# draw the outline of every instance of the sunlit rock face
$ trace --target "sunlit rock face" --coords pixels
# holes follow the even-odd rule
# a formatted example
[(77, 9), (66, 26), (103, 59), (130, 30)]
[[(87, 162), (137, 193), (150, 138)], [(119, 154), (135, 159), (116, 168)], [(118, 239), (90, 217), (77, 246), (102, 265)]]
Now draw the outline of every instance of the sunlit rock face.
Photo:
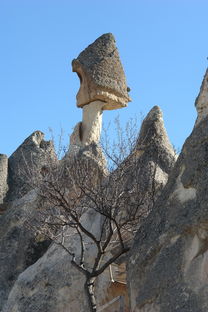
[[(6, 194), (8, 190), (8, 186), (7, 182), (8, 176), (8, 159), (6, 155), (2, 154), (0, 154), (0, 204), (2, 204), (6, 195)], [(0, 212), (1, 214), (1, 209)]]
[(113, 109), (123, 107), (125, 107), (130, 100), (128, 95), (125, 74), (120, 59), (117, 47), (116, 46), (115, 39), (111, 33), (108, 33), (103, 35), (90, 45), (75, 59), (72, 62), (73, 71), (77, 73), (80, 79), (80, 89), (77, 95), (77, 106), (82, 107), (87, 104), (94, 101), (99, 100), (105, 103), (103, 110), (108, 109)]
[(77, 106), (83, 109), (83, 115), (82, 122), (77, 124), (71, 137), (71, 143), (75, 146), (82, 147), (93, 143), (98, 144), (100, 139), (100, 135), (102, 126), (102, 114), (104, 110), (112, 110), (125, 107), (130, 100), (127, 90), (126, 80), (123, 68), (119, 56), (114, 37), (110, 32), (101, 36), (94, 42), (81, 52), (77, 58), (72, 61), (72, 70), (77, 73), (80, 80), (80, 88), (77, 94)]
[[(24, 312), (46, 311), (55, 312), (72, 312), (76, 311), (85, 312), (89, 309), (88, 303), (83, 288), (85, 278), (71, 263), (69, 254), (63, 248), (53, 245), (44, 254), (41, 258), (25, 270), (17, 277), (2, 311), (7, 312), (15, 311)], [(152, 168), (156, 168), (157, 172), (157, 176), (156, 183), (158, 187), (154, 195), (157, 196), (157, 190), (160, 191), (166, 182), (169, 173), (175, 161), (175, 155), (169, 144), (167, 146), (163, 143), (168, 139), (164, 128), (161, 111), (158, 107), (154, 107), (143, 122), (141, 132), (135, 149), (122, 164), (122, 170), (126, 179), (122, 181), (118, 180), (119, 185), (113, 187), (121, 188), (125, 191), (128, 188), (133, 190), (134, 184), (138, 183), (137, 178), (140, 180), (139, 185), (143, 191), (148, 193), (152, 183)], [(114, 264), (119, 270), (116, 277), (117, 281), (112, 282), (109, 270), (99, 277), (96, 284), (96, 295), (98, 303), (98, 307), (105, 305), (115, 298), (121, 295), (126, 296), (125, 311), (129, 309), (128, 305), (127, 290), (125, 284), (119, 283), (122, 273), (120, 268), (123, 268), (123, 264)], [(95, 167), (98, 165), (101, 171), (100, 154), (95, 147), (89, 146), (83, 149), (80, 149), (76, 157), (80, 157), (83, 161), (87, 159)], [(89, 210), (84, 217), (85, 226), (91, 229), (95, 235), (99, 236), (100, 230), (100, 215), (94, 212)], [(68, 239), (66, 244), (76, 249), (79, 245), (79, 238), (70, 230), (67, 234)], [(94, 252), (94, 247), (90, 244), (85, 260), (89, 265), (93, 262)], [(119, 306), (119, 302), (116, 302), (107, 308), (107, 312), (114, 312)], [(73, 159), (68, 154), (62, 163), (73, 162)], [(147, 196), (146, 203), (152, 204), (152, 199)], [(107, 179), (105, 171), (105, 167), (103, 167), (103, 176)], [(113, 192), (112, 185), (107, 185), (110, 191)], [(126, 258), (120, 261), (125, 264)], [(119, 167), (118, 171), (112, 174), (119, 174)], [(148, 135), (148, 141), (145, 140)], [(134, 194), (132, 193), (132, 201)]]
[(6, 200), (9, 201), (14, 200), (20, 198), (33, 188), (32, 179), (34, 180), (35, 176), (38, 178), (38, 174), (39, 175), (43, 166), (48, 165), (57, 160), (54, 149), (53, 142), (44, 140), (44, 134), (40, 131), (36, 131), (30, 135), (18, 148), (9, 158), (8, 165), (8, 181), (9, 189)]
[[(208, 159), (207, 155), (208, 147), (208, 116), (204, 115), (202, 119), (199, 111), (198, 121), (193, 131), (190, 136), (186, 141), (179, 157), (166, 185), (145, 222), (138, 231), (132, 248), (128, 266), (128, 283), (130, 294), (131, 308), (133, 312), (144, 312), (148, 311), (155, 312), (164, 312), (168, 311), (175, 312), (204, 312), (208, 310), (208, 280), (207, 276), (208, 260), (207, 248), (208, 234), (208, 194), (207, 190), (208, 180)], [(197, 100), (206, 98), (205, 87), (204, 80)]]
[(204, 77), (199, 94), (195, 102), (195, 104), (198, 115), (196, 122), (196, 125), (200, 123), (200, 121), (204, 119), (208, 114), (208, 68), (207, 70)]
[[(28, 219), (29, 225), (36, 227), (33, 222), (36, 209), (40, 209), (39, 198), (35, 190), (28, 193), (19, 200), (10, 202), (11, 208), (9, 208), (0, 220), (4, 226), (1, 233), (2, 237), (0, 240), (0, 249), (5, 256), (0, 259), (2, 272), (0, 279), (1, 284), (0, 291), (2, 311), (19, 311), (25, 312), (29, 311), (72, 312), (77, 311), (84, 312), (89, 311), (89, 307), (86, 295), (84, 289), (85, 277), (71, 263), (71, 256), (61, 247), (53, 244), (50, 248), (47, 241), (41, 241), (41, 243), (35, 240), (34, 233), (28, 227)], [(74, 155), (68, 155), (58, 163), (61, 172), (68, 166), (72, 167), (77, 165), (82, 166), (86, 165), (89, 171), (88, 179), (90, 180), (89, 184), (94, 185), (102, 174), (105, 176), (106, 169), (102, 162), (100, 149), (96, 146), (87, 146)], [(87, 228), (95, 235), (100, 233), (100, 215), (91, 210), (83, 215), (83, 224)], [(77, 233), (74, 233), (74, 229), (67, 229), (65, 234), (66, 236), (66, 246), (73, 250), (78, 258), (80, 251), (80, 241)], [(94, 246), (92, 246), (86, 256), (85, 262), (91, 264), (94, 256)], [(68, 196), (72, 196), (70, 185), (67, 180), (67, 176), (63, 175), (64, 182), (69, 189)]]
[[(137, 222), (136, 228), (140, 227), (143, 221), (147, 216), (153, 207), (154, 202), (167, 182), (168, 176), (173, 168), (176, 160), (176, 156), (173, 147), (169, 141), (164, 125), (161, 108), (155, 106), (150, 111), (142, 123), (140, 132), (135, 147), (131, 153), (112, 174), (112, 180), (110, 176), (108, 185), (110, 192), (115, 193), (115, 187), (122, 193), (120, 200), (120, 211), (121, 217), (127, 213), (129, 209), (135, 207), (135, 203), (139, 205), (137, 214), (143, 216)], [(127, 312), (130, 310), (128, 296), (129, 291), (126, 285), (126, 264), (128, 260), (128, 253), (115, 262), (110, 271), (108, 268), (105, 273), (99, 277), (96, 286), (96, 293), (100, 304), (104, 305), (108, 303), (115, 297), (120, 295), (125, 297), (124, 311)], [(106, 311), (110, 312), (117, 311), (119, 305), (117, 301), (112, 306), (106, 307)], [(132, 245), (132, 239), (135, 228), (132, 226), (132, 231), (125, 236), (128, 240), (128, 244)], [(114, 282), (110, 281), (113, 276)], [(112, 276), (109, 275), (111, 270)], [(112, 181), (117, 182), (112, 184)], [(115, 251), (112, 248), (112, 253)]]

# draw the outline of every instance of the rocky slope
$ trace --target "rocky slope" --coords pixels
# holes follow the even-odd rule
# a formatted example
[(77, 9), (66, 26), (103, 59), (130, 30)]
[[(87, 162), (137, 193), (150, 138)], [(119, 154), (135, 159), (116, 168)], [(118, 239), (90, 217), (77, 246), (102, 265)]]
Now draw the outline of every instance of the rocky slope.
[(207, 190), (208, 178), (208, 118), (207, 114), (208, 102), (208, 70), (205, 75), (199, 95), (196, 101), (196, 106), (199, 113), (196, 124), (191, 134), (184, 144), (182, 151), (173, 170), (170, 175), (168, 182), (163, 190), (161, 195), (156, 202), (153, 210), (137, 233), (131, 252), (131, 256), (128, 265), (128, 282), (130, 294), (131, 308), (132, 312), (165, 312), (169, 311), (174, 312), (203, 312), (208, 311), (208, 281), (207, 277), (208, 257), (207, 249), (208, 235), (208, 194)]

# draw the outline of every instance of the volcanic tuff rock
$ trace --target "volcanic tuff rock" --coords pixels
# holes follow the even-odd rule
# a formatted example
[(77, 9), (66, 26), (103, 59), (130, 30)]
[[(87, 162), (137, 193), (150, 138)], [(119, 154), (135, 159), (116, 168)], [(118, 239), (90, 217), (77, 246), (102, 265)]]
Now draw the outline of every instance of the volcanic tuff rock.
[(130, 293), (131, 308), (133, 312), (165, 312), (169, 311), (174, 312), (203, 312), (208, 311), (208, 280), (207, 276), (208, 258), (207, 246), (208, 236), (208, 194), (207, 190), (208, 180), (208, 119), (207, 110), (208, 104), (206, 91), (208, 84), (206, 75), (197, 102), (203, 99), (203, 118), (201, 118), (199, 112), (198, 121), (190, 136), (186, 141), (179, 157), (166, 185), (157, 201), (152, 211), (144, 223), (138, 231), (131, 252), (130, 259), (128, 265), (128, 282)]
[(49, 241), (38, 242), (35, 237), (29, 226), (26, 226), (25, 221), (28, 221), (30, 214), (34, 216), (36, 208), (38, 205), (38, 199), (35, 191), (32, 191), (20, 199), (9, 203), (7, 209), (1, 217), (0, 215), (0, 311), (7, 298), (9, 293), (19, 274), (25, 270), (29, 266), (37, 261), (47, 249)]
[[(46, 240), (41, 243), (36, 241), (33, 234), (25, 228), (24, 222), (30, 220), (32, 226), (35, 219), (35, 211), (32, 210), (39, 207), (39, 202), (35, 192), (36, 197), (26, 200), (31, 193), (30, 191), (23, 198), (19, 199), (15, 205), (14, 209), (9, 209), (2, 217), (2, 222), (9, 216), (9, 225), (5, 223), (6, 229), (3, 230), (3, 241), (2, 246), (8, 246), (11, 238), (11, 259), (3, 257), (2, 262), (2, 268), (6, 273), (1, 276), (3, 280), (2, 285), (5, 285), (4, 281), (8, 280), (8, 274), (13, 276), (12, 284), (8, 284), (6, 291), (1, 296), (6, 300), (9, 291), (15, 280), (17, 280), (9, 295), (8, 300), (3, 307), (3, 311), (15, 311), (15, 309), (26, 312), (39, 311), (61, 312), (62, 311), (88, 311), (88, 304), (85, 296), (83, 287), (84, 281), (84, 276), (72, 266), (70, 255), (62, 248), (54, 244), (42, 258), (37, 261), (41, 252), (46, 250), (48, 246)], [(91, 184), (96, 183), (96, 179), (102, 174), (102, 152), (99, 147), (92, 145), (79, 150), (74, 155), (73, 153), (66, 155), (64, 159), (59, 162), (56, 169), (63, 179), (60, 183), (64, 182), (69, 189), (69, 196), (71, 196), (71, 190), (68, 178), (68, 172), (76, 166), (86, 167), (89, 171), (88, 178)], [(83, 216), (86, 223), (90, 230), (99, 233), (100, 224), (99, 220), (100, 216), (95, 217), (92, 211)], [(79, 239), (73, 230), (67, 230), (65, 244), (75, 250), (79, 249)], [(88, 255), (88, 262), (93, 256), (92, 248)], [(10, 237), (8, 233), (17, 231), (17, 235)], [(81, 171), (80, 167), (75, 170), (75, 174)], [(18, 217), (18, 225), (15, 223), (17, 213)], [(19, 231), (22, 226), (22, 234), (18, 235)], [(6, 268), (8, 264), (12, 269)], [(18, 267), (14, 266), (17, 261)], [(21, 275), (23, 268), (26, 269)], [(18, 256), (18, 261), (16, 258), (16, 253)], [(4, 250), (5, 255), (7, 250)], [(30, 265), (28, 269), (25, 268)], [(103, 169), (105, 173), (105, 167)]]
[(83, 115), (82, 122), (77, 124), (71, 140), (78, 146), (82, 147), (93, 143), (98, 144), (100, 139), (100, 135), (102, 126), (102, 116), (103, 110), (111, 110), (125, 107), (130, 100), (128, 94), (125, 76), (113, 35), (109, 33), (101, 36), (93, 43), (87, 47), (84, 51), (79, 54), (78, 58), (72, 61), (72, 70), (77, 73), (80, 79), (80, 88), (77, 94), (77, 106), (83, 108)]
[(32, 181), (32, 176), (34, 180), (34, 178), (40, 174), (41, 168), (52, 161), (56, 161), (56, 158), (52, 141), (44, 141), (44, 134), (40, 131), (36, 131), (30, 135), (18, 148), (9, 158), (9, 162), (8, 164), (9, 168), (8, 179), (9, 189), (8, 194), (6, 200), (9, 201), (14, 200), (20, 198), (24, 195), (34, 187), (29, 185)]
[(77, 95), (77, 106), (82, 107), (91, 102), (99, 100), (99, 101), (106, 102), (102, 109), (113, 109), (123, 107), (131, 100), (128, 95), (126, 81), (122, 65), (120, 61), (118, 50), (116, 46), (114, 37), (111, 33), (107, 33), (98, 38), (95, 42), (88, 46), (84, 51), (79, 54), (78, 58), (73, 60), (72, 63), (73, 71), (77, 72), (80, 79), (80, 89)]
[(8, 176), (8, 159), (6, 155), (2, 154), (0, 154), (0, 204), (4, 202), (3, 201), (6, 195), (8, 188), (7, 182)]
[[(70, 260), (70, 256), (60, 247), (53, 245), (48, 250), (43, 257), (20, 274), (11, 291), (7, 302), (4, 307), (3, 312), (13, 312), (11, 311), (26, 312), (40, 311), (61, 312), (88, 311), (88, 306), (83, 289), (84, 280), (83, 275), (72, 266)], [(117, 180), (118, 185), (116, 187), (125, 190), (127, 185), (130, 192), (133, 188), (139, 176), (141, 188), (144, 182), (143, 190), (149, 191), (149, 188), (152, 183), (152, 171), (150, 168), (156, 168), (156, 181), (160, 187), (166, 183), (168, 173), (170, 172), (175, 160), (174, 152), (167, 140), (167, 136), (163, 124), (161, 111), (158, 107), (154, 107), (148, 115), (143, 124), (140, 136), (135, 149), (132, 154), (128, 157), (131, 161), (124, 161), (123, 166), (126, 166), (125, 181)], [(96, 288), (96, 295), (98, 299), (99, 306), (104, 304), (112, 299), (112, 293), (119, 295), (116, 284), (111, 282), (110, 278), (109, 269), (104, 274), (99, 277)], [(100, 216), (90, 209), (85, 216), (86, 225), (99, 236), (100, 228)], [(100, 157), (96, 147), (87, 147), (79, 152), (79, 157), (83, 158), (88, 157)], [(70, 238), (66, 244), (70, 244), (74, 248), (78, 248), (77, 237), (70, 229), (67, 233)], [(89, 264), (94, 254), (94, 247), (89, 247), (88, 253), (86, 260)], [(74, 158), (69, 153), (66, 157), (68, 162)], [(136, 160), (138, 163), (138, 177), (135, 173)], [(113, 193), (111, 186), (107, 184), (108, 189)], [(119, 176), (119, 169), (114, 174)], [(105, 311), (114, 311), (115, 306), (112, 305), (112, 310)], [(153, 200), (149, 198), (150, 205)], [(125, 293), (122, 287), (121, 292)], [(121, 169), (124, 173), (125, 168)]]
[[(120, 213), (121, 217), (137, 206), (139, 206), (137, 214), (143, 216), (137, 222), (137, 224), (132, 228), (133, 232), (140, 226), (151, 210), (154, 203), (167, 181), (168, 176), (172, 169), (176, 160), (176, 156), (173, 148), (169, 141), (164, 125), (161, 109), (155, 105), (151, 110), (143, 121), (138, 139), (135, 147), (132, 152), (111, 175), (106, 178), (107, 184), (112, 197), (117, 193), (121, 194), (119, 199)], [(115, 292), (118, 296), (128, 292), (124, 283), (126, 280), (126, 274), (124, 270), (125, 265), (128, 258), (128, 253), (117, 260), (113, 267), (116, 268), (116, 276), (113, 273), (114, 283), (110, 283), (110, 274), (107, 269), (104, 275), (100, 276), (96, 284), (98, 296), (103, 304), (108, 302), (113, 298), (112, 293)], [(130, 246), (132, 243), (132, 234), (131, 230), (126, 237)], [(125, 311), (129, 311), (128, 301), (126, 299)], [(114, 311), (115, 305), (105, 311)], [(112, 254), (114, 254), (114, 250), (112, 247)]]
[(204, 77), (199, 94), (195, 102), (195, 105), (197, 110), (198, 116), (196, 121), (196, 125), (207, 116), (208, 112), (208, 104), (207, 106), (208, 100), (208, 68), (207, 70)]
[(168, 176), (171, 171), (172, 170), (176, 160), (176, 155), (172, 145), (170, 143), (165, 129), (161, 111), (158, 106), (154, 106), (143, 121), (135, 147), (131, 154), (124, 160), (112, 175), (112, 184), (110, 180), (108, 183), (113, 194), (114, 187), (118, 187), (115, 182), (116, 180), (119, 185), (119, 188), (123, 190), (125, 200), (123, 203), (122, 211), (126, 211), (131, 208), (131, 202), (133, 205), (137, 201), (137, 204), (141, 201), (139, 212), (145, 217), (151, 209), (155, 201), (161, 190), (167, 182)]

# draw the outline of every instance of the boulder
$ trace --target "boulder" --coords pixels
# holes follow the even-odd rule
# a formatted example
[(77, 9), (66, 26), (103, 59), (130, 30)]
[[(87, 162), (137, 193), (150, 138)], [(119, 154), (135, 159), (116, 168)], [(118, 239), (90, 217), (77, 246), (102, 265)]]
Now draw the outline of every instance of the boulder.
[(168, 311), (175, 312), (203, 312), (208, 311), (208, 303), (207, 299), (208, 295), (208, 250), (207, 246), (208, 236), (208, 194), (207, 190), (208, 178), (207, 172), (208, 168), (208, 118), (207, 111), (208, 103), (206, 91), (208, 85), (207, 72), (203, 81), (201, 90), (196, 103), (199, 108), (199, 101), (203, 102), (203, 114), (199, 113), (197, 122), (191, 134), (183, 146), (182, 151), (171, 174), (167, 183), (148, 217), (138, 231), (131, 250), (128, 265), (128, 284), (130, 295), (131, 308), (132, 312), (164, 312)]

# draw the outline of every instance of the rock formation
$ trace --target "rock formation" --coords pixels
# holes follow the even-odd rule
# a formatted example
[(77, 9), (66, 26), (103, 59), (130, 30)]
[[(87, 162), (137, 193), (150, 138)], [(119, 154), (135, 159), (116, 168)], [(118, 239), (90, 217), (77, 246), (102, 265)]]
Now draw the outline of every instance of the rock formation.
[(9, 190), (7, 196), (7, 201), (14, 200), (20, 198), (24, 195), (34, 187), (32, 180), (40, 174), (41, 168), (47, 165), (56, 160), (56, 158), (52, 141), (44, 141), (44, 134), (40, 131), (36, 131), (30, 135), (18, 148), (9, 158), (8, 165), (9, 169), (8, 178)]
[(29, 215), (35, 215), (38, 199), (35, 191), (32, 191), (20, 199), (9, 203), (7, 209), (0, 218), (0, 312), (5, 302), (12, 287), (21, 272), (34, 263), (40, 258), (47, 249), (49, 245), (50, 241), (38, 241), (35, 236), (29, 225), (24, 224), (29, 220)]
[(17, 278), (19, 274), (32, 264), (38, 260), (48, 248), (49, 241), (45, 240), (39, 241), (36, 239), (35, 234), (28, 223), (31, 217), (35, 218), (39, 200), (36, 191), (31, 189), (37, 187), (36, 182), (40, 173), (41, 169), (45, 164), (49, 165), (56, 160), (52, 142), (43, 141), (44, 135), (41, 131), (36, 131), (26, 139), (16, 151), (12, 155), (9, 159), (9, 171), (7, 164), (7, 158), (4, 154), (1, 158), (1, 183), (4, 196), (7, 189), (7, 178), (9, 182), (9, 190), (6, 198), (7, 202), (2, 205), (3, 213), (0, 219), (0, 307), (1, 308), (7, 298), (8, 294)]
[[(16, 309), (20, 312), (31, 312), (39, 310), (54, 312), (88, 311), (88, 305), (83, 291), (84, 277), (78, 270), (71, 265), (70, 256), (61, 247), (53, 245), (48, 250), (43, 257), (23, 272), (19, 276), (10, 294), (7, 302), (4, 307), (3, 311), (8, 312)], [(132, 191), (131, 201), (135, 200), (134, 196), (138, 196), (133, 191), (134, 185), (139, 183), (139, 188), (142, 188), (141, 197), (146, 191), (146, 204), (150, 209), (152, 206), (152, 200), (149, 196), (153, 181), (153, 173), (155, 173), (155, 181), (156, 187), (154, 196), (156, 197), (166, 182), (169, 173), (175, 162), (175, 154), (167, 138), (163, 123), (161, 111), (158, 107), (154, 107), (147, 116), (143, 123), (138, 141), (134, 151), (127, 158), (123, 163), (122, 174), (125, 178), (121, 184), (119, 169), (112, 175), (117, 175), (119, 179), (113, 179), (119, 184), (115, 185), (106, 184), (110, 192), (114, 192), (113, 187), (125, 191)], [(103, 306), (118, 296), (127, 294), (126, 286), (121, 279), (121, 263), (126, 263), (126, 258), (123, 258), (120, 263), (114, 264), (118, 271), (117, 277), (113, 274), (114, 281), (113, 282), (108, 268), (98, 279), (96, 285), (96, 295), (98, 302), (98, 306)], [(98, 235), (100, 230), (100, 215), (89, 211), (86, 215), (87, 226)], [(78, 246), (78, 240), (75, 234), (69, 232), (70, 238), (67, 244)], [(88, 263), (92, 262), (94, 246), (89, 247), (88, 255), (86, 259)], [(118, 306), (118, 302), (116, 302), (106, 309), (106, 311), (115, 311)], [(128, 311), (128, 301), (126, 301), (126, 306), (125, 311)], [(85, 157), (81, 152), (80, 157)], [(108, 177), (106, 181), (112, 181)], [(140, 178), (138, 183), (138, 174)]]
[[(121, 216), (134, 208), (136, 203), (139, 206), (137, 214), (142, 216), (137, 221), (135, 227), (132, 227), (131, 232), (126, 237), (129, 245), (131, 245), (135, 229), (138, 228), (151, 210), (155, 200), (166, 183), (169, 174), (175, 164), (176, 156), (172, 146), (169, 141), (164, 125), (161, 111), (159, 107), (155, 106), (151, 110), (147, 116), (143, 121), (138, 139), (135, 147), (132, 152), (115, 171), (107, 178), (108, 186), (112, 196), (118, 187), (122, 194), (120, 200), (120, 212)], [(97, 292), (102, 304), (106, 304), (118, 295), (122, 296), (126, 295), (125, 311), (129, 311), (128, 298), (128, 291), (126, 285), (126, 273), (125, 268), (128, 257), (128, 253), (120, 258), (113, 265), (113, 270), (108, 269), (105, 275), (100, 276), (97, 282)], [(114, 311), (118, 306), (118, 301), (113, 304), (105, 311)], [(111, 276), (110, 271), (113, 271)], [(112, 247), (112, 253), (114, 252)]]
[(132, 312), (164, 312), (168, 311), (175, 312), (204, 312), (208, 310), (208, 281), (207, 276), (208, 256), (207, 249), (208, 227), (207, 219), (208, 215), (207, 203), (208, 201), (207, 188), (208, 178), (207, 174), (208, 166), (207, 158), (208, 142), (208, 81), (206, 72), (199, 95), (196, 101), (196, 105), (199, 115), (195, 126), (191, 134), (184, 144), (182, 151), (171, 174), (167, 183), (160, 196), (156, 202), (152, 211), (144, 223), (138, 231), (131, 252), (131, 256), (128, 265), (128, 282), (130, 294), (131, 308)]
[(6, 155), (2, 154), (0, 154), (0, 204), (2, 204), (8, 190), (7, 180), (8, 178), (8, 159)]
[(115, 40), (112, 34), (108, 33), (103, 35), (85, 49), (78, 57), (72, 61), (72, 65), (73, 71), (77, 73), (80, 79), (80, 88), (77, 94), (77, 106), (83, 108), (83, 122), (78, 124), (72, 137), (71, 143), (76, 145), (83, 146), (99, 142), (102, 124), (102, 114), (103, 110), (111, 110), (125, 107), (130, 100), (128, 95), (126, 81), (124, 73), (117, 48), (115, 44)]
[[(44, 133), (37, 131), (27, 138), (8, 160), (6, 155), (0, 155), (0, 308), (1, 312), (84, 312), (91, 311), (89, 304), (89, 294), (84, 289), (84, 285), (91, 287), (94, 280), (87, 285), (87, 274), (84, 276), (82, 269), (92, 270), (99, 249), (95, 241), (105, 241), (109, 228), (112, 232), (106, 253), (102, 250), (99, 265), (118, 254), (119, 246), (118, 228), (107, 223), (107, 212), (113, 214), (118, 222), (124, 220), (127, 214), (134, 216), (127, 228), (122, 228), (123, 242), (125, 253), (115, 259), (95, 281), (95, 295), (99, 311), (112, 312), (119, 310), (118, 296), (123, 297), (122, 310), (129, 312), (129, 300), (132, 312), (204, 312), (208, 310), (208, 259), (208, 213), (207, 209), (208, 195), (207, 190), (208, 174), (208, 70), (205, 75), (199, 95), (196, 100), (196, 106), (198, 117), (192, 133), (185, 143), (179, 157), (177, 158), (164, 127), (161, 110), (158, 106), (153, 107), (143, 122), (135, 148), (125, 160), (111, 173), (107, 171), (104, 157), (99, 142), (103, 110), (110, 110), (125, 107), (130, 100), (123, 70), (113, 34), (105, 34), (84, 50), (72, 63), (73, 71), (77, 72), (80, 79), (80, 89), (77, 95), (77, 106), (83, 110), (83, 120), (76, 125), (70, 139), (69, 151), (61, 161), (57, 159), (51, 142), (44, 141)], [(82, 225), (82, 238), (75, 219), (69, 213), (70, 206)], [(48, 239), (47, 234), (52, 238), (52, 243)], [(44, 229), (51, 231), (51, 236)], [(89, 230), (92, 236), (86, 235)]]
[(77, 106), (82, 107), (89, 103), (96, 101), (101, 101), (105, 103), (103, 109), (113, 109), (123, 107), (125, 107), (130, 100), (128, 94), (125, 76), (122, 65), (120, 61), (118, 50), (116, 46), (114, 37), (111, 33), (107, 33), (98, 38), (95, 42), (88, 46), (84, 51), (79, 54), (78, 58), (72, 61), (72, 65), (73, 71), (77, 73), (80, 79), (80, 89), (77, 95)]
[(207, 116), (208, 112), (208, 104), (207, 106), (208, 100), (208, 68), (207, 70), (204, 77), (201, 87), (200, 92), (197, 98), (196, 99), (195, 103), (196, 109), (198, 114), (196, 122), (196, 125)]

